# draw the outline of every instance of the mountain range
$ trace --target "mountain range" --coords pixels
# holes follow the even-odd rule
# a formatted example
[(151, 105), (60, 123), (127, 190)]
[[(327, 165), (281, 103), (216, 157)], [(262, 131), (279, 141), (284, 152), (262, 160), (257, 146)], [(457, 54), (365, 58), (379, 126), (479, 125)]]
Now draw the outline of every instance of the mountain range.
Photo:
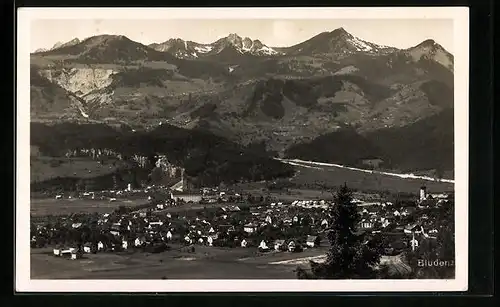
[[(426, 153), (439, 153), (440, 161), (453, 157), (453, 120), (439, 121), (439, 129), (425, 123), (453, 113), (453, 56), (434, 40), (426, 40), (410, 48), (402, 49), (367, 42), (340, 28), (319, 34), (291, 47), (271, 47), (257, 39), (230, 34), (210, 44), (203, 44), (176, 38), (160, 43), (145, 45), (120, 35), (102, 35), (56, 44), (51, 50), (39, 50), (31, 54), (31, 121), (55, 124), (69, 122), (128, 126), (132, 129), (151, 131), (163, 123), (193, 132), (200, 130), (243, 146), (263, 144), (270, 155), (287, 156), (357, 164), (358, 160), (334, 153), (343, 150), (350, 152), (360, 150), (368, 151), (366, 156), (374, 156), (390, 161), (391, 168), (423, 170), (437, 167)], [(421, 138), (422, 148), (404, 140), (404, 133)], [(390, 152), (406, 153), (426, 157), (419, 160), (396, 156)], [(321, 152), (319, 144), (329, 141), (331, 150)], [(350, 130), (348, 137), (335, 138), (336, 133), (343, 134)], [(357, 146), (368, 137), (370, 145)], [(383, 142), (373, 139), (378, 134)], [(313, 153), (306, 151), (316, 148)]]

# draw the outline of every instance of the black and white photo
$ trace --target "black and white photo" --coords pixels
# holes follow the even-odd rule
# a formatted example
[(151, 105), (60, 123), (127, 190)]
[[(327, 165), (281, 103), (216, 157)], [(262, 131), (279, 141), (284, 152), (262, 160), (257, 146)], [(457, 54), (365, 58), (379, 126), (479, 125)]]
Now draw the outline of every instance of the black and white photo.
[(434, 291), (467, 289), (468, 90), (468, 10), (461, 8), (350, 8), (188, 9), (26, 8), (19, 10), (18, 56), (16, 259), (17, 288), (32, 291), (138, 291), (334, 291)]

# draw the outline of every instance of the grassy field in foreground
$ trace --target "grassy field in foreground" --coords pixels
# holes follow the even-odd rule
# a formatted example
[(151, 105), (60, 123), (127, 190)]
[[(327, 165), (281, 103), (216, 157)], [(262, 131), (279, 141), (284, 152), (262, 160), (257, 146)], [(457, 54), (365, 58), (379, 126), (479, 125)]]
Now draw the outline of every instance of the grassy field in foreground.
[(196, 246), (196, 253), (188, 253), (173, 246), (172, 250), (157, 254), (151, 254), (139, 252), (122, 254), (104, 253), (85, 255), (85, 258), (73, 261), (52, 256), (50, 249), (31, 249), (31, 279), (62, 279), (66, 278), (77, 279), (160, 279), (164, 278), (171, 279), (292, 279), (296, 278), (294, 271), (297, 265), (290, 265), (270, 264), (273, 262), (321, 255), (325, 253), (325, 248), (310, 249), (301, 253), (275, 252), (261, 254), (254, 248), (236, 248), (232, 249), (200, 246)]

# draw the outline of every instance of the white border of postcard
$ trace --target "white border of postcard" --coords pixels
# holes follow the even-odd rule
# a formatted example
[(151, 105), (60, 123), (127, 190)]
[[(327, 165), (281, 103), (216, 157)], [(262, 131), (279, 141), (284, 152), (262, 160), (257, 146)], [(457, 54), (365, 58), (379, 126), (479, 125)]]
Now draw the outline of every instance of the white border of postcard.
[[(17, 134), (16, 245), (15, 282), (17, 291), (22, 292), (196, 292), (320, 292), (398, 291), (466, 291), (468, 284), (468, 108), (469, 52), (469, 10), (465, 7), (445, 7), (330, 8), (319, 8), (19, 8), (17, 14), (18, 19), (17, 48)], [(455, 189), (456, 207), (455, 212), (456, 278), (452, 280), (196, 280), (35, 280), (30, 280), (30, 248), (29, 244), (30, 210), (30, 171), (29, 167), (30, 151), (29, 141), (30, 137), (30, 87), (29, 69), (30, 65), (30, 20), (37, 19), (233, 19), (237, 18), (254, 19), (403, 19), (454, 19), (454, 42), (455, 170)]]

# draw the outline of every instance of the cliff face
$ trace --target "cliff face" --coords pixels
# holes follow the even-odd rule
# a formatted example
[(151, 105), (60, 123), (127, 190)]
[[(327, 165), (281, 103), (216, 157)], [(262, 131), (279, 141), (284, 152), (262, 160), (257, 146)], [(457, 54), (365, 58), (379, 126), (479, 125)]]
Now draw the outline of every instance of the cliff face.
[(113, 80), (112, 76), (118, 72), (112, 69), (92, 68), (78, 68), (74, 67), (68, 69), (64, 68), (56, 69), (56, 68), (40, 70), (40, 75), (44, 77), (51, 82), (56, 84), (86, 101), (93, 100), (95, 96), (91, 94), (105, 89), (112, 84)]

